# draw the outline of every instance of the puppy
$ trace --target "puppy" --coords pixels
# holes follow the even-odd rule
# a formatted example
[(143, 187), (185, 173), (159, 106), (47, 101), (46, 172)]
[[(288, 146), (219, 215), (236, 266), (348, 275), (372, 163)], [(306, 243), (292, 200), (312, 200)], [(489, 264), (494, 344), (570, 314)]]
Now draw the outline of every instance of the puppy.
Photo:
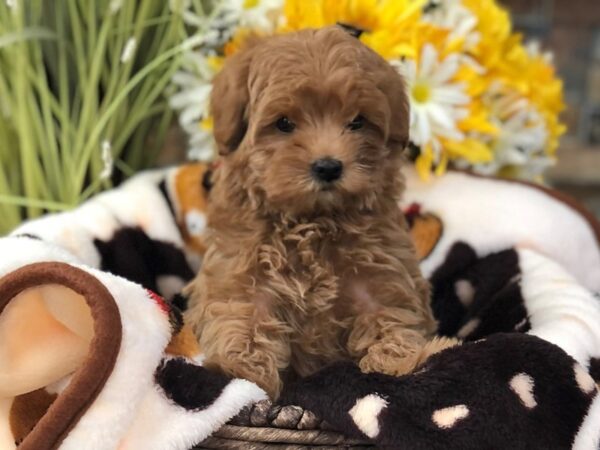
[(277, 36), (255, 42), (229, 59), (215, 80), (212, 101), (215, 138), (222, 158), (209, 196), (207, 250), (199, 276), (187, 287), (191, 305), (186, 318), (193, 325), (209, 367), (217, 367), (234, 376), (253, 380), (275, 398), (282, 387), (281, 374), (287, 367), (303, 377), (336, 360), (357, 360), (362, 370), (399, 374), (413, 370), (426, 356), (448, 345), (446, 341), (429, 341), (436, 328), (429, 303), (428, 283), (421, 276), (404, 220), (397, 203), (404, 186), (400, 171), (408, 135), (408, 104), (402, 77), (382, 58), (341, 29), (334, 27)]

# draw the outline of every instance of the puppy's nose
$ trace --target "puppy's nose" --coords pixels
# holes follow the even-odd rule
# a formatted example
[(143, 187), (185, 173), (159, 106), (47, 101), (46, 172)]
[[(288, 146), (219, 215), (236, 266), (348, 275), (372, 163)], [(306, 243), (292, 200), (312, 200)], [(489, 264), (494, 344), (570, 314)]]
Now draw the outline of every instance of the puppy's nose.
[(311, 170), (314, 177), (321, 181), (330, 182), (334, 181), (340, 178), (342, 174), (343, 170), (343, 166), (342, 162), (336, 159), (330, 158), (321, 158), (312, 163)]

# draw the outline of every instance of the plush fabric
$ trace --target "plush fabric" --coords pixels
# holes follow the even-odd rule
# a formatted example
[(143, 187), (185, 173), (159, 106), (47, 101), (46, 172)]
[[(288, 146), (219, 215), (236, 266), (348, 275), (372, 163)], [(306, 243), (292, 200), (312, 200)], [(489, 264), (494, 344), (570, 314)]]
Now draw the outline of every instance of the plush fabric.
[(483, 340), (458, 346), (431, 357), (422, 369), (414, 374), (397, 378), (379, 374), (362, 374), (354, 366), (342, 365), (332, 367), (291, 387), (282, 403), (300, 405), (326, 418), (330, 423), (350, 436), (370, 438), (382, 448), (421, 449), (559, 449), (570, 448), (579, 437), (579, 429), (597, 394), (595, 384), (586, 371), (556, 346), (536, 337), (518, 333), (508, 334), (499, 333)]
[[(123, 278), (77, 263), (74, 257), (40, 240), (26, 237), (0, 239), (0, 252), (4, 255), (19, 255), (19, 269), (5, 270), (12, 258), (0, 260), (0, 335), (17, 338), (2, 340), (0, 357), (0, 449), (47, 449), (188, 449), (202, 440), (232, 417), (244, 406), (265, 398), (264, 392), (245, 380), (232, 380), (220, 374), (210, 373), (203, 368), (197, 344), (187, 338), (191, 333), (171, 304), (152, 292)], [(188, 380), (191, 373), (194, 381), (189, 386), (201, 395), (186, 395), (188, 386), (172, 380)], [(85, 308), (73, 307), (79, 298), (88, 308), (93, 320), (87, 324)], [(85, 342), (86, 352), (78, 352), (78, 338)], [(28, 304), (31, 297), (38, 307), (33, 310)], [(67, 290), (51, 290), (49, 286), (59, 286)], [(26, 328), (30, 321), (36, 326), (31, 329)]]
[[(408, 190), (401, 206), (406, 214), (424, 273), (433, 286), (432, 304), (441, 335), (461, 337), (463, 344), (432, 356), (416, 373), (396, 378), (378, 374), (363, 374), (350, 364), (337, 365), (285, 387), (281, 403), (306, 407), (349, 436), (369, 440), (383, 448), (418, 449), (472, 449), (491, 448), (598, 449), (600, 444), (600, 298), (600, 225), (576, 204), (549, 190), (524, 184), (452, 172), (427, 184), (408, 172)], [(244, 380), (234, 380), (202, 368), (202, 355), (178, 308), (186, 308), (186, 299), (177, 293), (200, 267), (211, 178), (206, 166), (194, 164), (140, 174), (115, 190), (97, 196), (73, 211), (49, 216), (23, 224), (8, 237), (0, 239), (0, 395), (0, 448), (49, 449), (188, 449), (211, 434), (248, 405), (266, 397), (256, 385)]]

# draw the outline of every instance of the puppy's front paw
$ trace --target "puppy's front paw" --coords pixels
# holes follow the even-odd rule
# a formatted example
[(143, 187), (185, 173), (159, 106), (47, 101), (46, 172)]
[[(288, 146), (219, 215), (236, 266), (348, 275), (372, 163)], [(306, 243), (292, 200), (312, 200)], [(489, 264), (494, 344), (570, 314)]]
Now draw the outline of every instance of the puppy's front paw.
[(368, 350), (367, 354), (360, 360), (359, 364), (360, 370), (366, 373), (375, 372), (396, 376), (403, 375), (412, 372), (418, 364), (418, 352), (393, 342), (381, 342), (371, 346)]
[(367, 373), (372, 372), (377, 372), (395, 376), (404, 375), (412, 372), (419, 367), (422, 366), (429, 357), (446, 349), (461, 344), (458, 340), (453, 338), (437, 337), (421, 346), (411, 347), (399, 345), (395, 342), (382, 342), (372, 345), (369, 349), (367, 354), (359, 361), (359, 366), (362, 371)]

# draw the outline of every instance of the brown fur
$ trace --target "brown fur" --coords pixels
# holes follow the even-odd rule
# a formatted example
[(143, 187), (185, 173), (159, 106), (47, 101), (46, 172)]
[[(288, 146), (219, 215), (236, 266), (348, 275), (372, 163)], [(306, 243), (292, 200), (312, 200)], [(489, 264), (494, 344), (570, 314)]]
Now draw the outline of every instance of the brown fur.
[[(275, 398), (281, 387), (280, 372), (289, 367), (303, 377), (336, 360), (354, 359), (364, 371), (382, 370), (397, 374), (412, 371), (425, 355), (449, 344), (444, 341), (428, 342), (436, 327), (429, 304), (429, 286), (421, 276), (404, 218), (396, 204), (404, 186), (400, 171), (403, 150), (408, 140), (408, 106), (403, 80), (384, 60), (347, 33), (333, 27), (273, 37), (254, 43), (231, 58), (215, 80), (212, 104), (215, 136), (222, 158), (210, 196), (208, 247), (199, 276), (188, 288), (192, 304), (187, 316), (199, 339), (208, 366), (219, 367), (227, 373), (255, 381)], [(343, 177), (330, 189), (325, 189), (310, 176), (311, 162), (328, 155), (344, 162)], [(297, 125), (291, 134), (280, 132), (273, 124), (284, 115)], [(366, 118), (363, 129), (352, 131), (346, 127), (359, 114)]]

